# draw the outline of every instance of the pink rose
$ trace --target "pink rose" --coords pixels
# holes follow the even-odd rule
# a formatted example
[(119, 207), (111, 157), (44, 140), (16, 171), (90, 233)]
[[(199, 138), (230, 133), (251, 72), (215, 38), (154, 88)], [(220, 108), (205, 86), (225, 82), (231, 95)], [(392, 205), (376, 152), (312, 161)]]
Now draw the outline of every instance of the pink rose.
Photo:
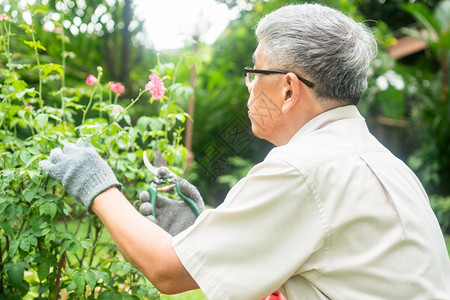
[(24, 110), (32, 110), (34, 107), (32, 105), (28, 105), (24, 107)]
[(164, 82), (160, 79), (160, 77), (154, 74), (150, 74), (149, 77), (150, 81), (145, 85), (145, 89), (149, 89), (153, 98), (158, 100), (162, 100), (166, 90), (164, 86)]
[(94, 75), (90, 74), (86, 79), (86, 84), (89, 86), (93, 86), (97, 83), (97, 79)]
[(125, 87), (120, 83), (115, 83), (111, 81), (108, 84), (110, 85), (111, 91), (112, 91), (118, 94), (116, 95), (119, 96), (125, 91)]
[(0, 13), (0, 21), (7, 20), (9, 19), (9, 17), (6, 13), (2, 13), (1, 15)]

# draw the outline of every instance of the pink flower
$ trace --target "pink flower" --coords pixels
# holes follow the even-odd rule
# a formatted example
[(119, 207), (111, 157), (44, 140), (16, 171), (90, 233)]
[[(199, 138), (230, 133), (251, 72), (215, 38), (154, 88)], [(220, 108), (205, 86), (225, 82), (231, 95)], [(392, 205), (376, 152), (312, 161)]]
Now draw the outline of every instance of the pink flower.
[(111, 91), (112, 91), (118, 94), (116, 95), (119, 96), (125, 91), (125, 87), (120, 83), (115, 83), (111, 81), (108, 84), (110, 85)]
[(86, 79), (86, 84), (89, 86), (93, 86), (97, 83), (97, 79), (94, 75), (90, 74)]
[(164, 86), (164, 82), (160, 79), (160, 77), (154, 74), (150, 74), (149, 77), (150, 81), (145, 85), (145, 89), (149, 89), (153, 98), (158, 100), (162, 100), (166, 90)]
[(0, 21), (7, 20), (9, 19), (9, 17), (6, 13), (2, 13), (1, 15), (0, 13)]
[(24, 107), (24, 110), (32, 110), (34, 107), (32, 105), (28, 105)]

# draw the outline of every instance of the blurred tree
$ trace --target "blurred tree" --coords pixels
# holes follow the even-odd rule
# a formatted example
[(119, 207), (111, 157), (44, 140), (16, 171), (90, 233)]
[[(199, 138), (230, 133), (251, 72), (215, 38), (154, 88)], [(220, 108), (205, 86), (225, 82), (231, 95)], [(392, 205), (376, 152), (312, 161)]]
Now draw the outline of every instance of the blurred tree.
[[(362, 0), (357, 2), (357, 8), (360, 12), (367, 19), (371, 20), (382, 21), (387, 24), (392, 30), (396, 30), (403, 27), (403, 26), (407, 26), (415, 22), (415, 19), (403, 9), (403, 5), (410, 3), (414, 6), (419, 4), (414, 1), (408, 0)], [(421, 4), (430, 8), (435, 6), (440, 0), (420, 0)]]
[[(21, 17), (27, 10), (31, 12), (34, 24), (40, 24), (44, 26), (34, 26), (36, 35), (43, 44), (50, 45), (43, 55), (46, 60), (56, 63), (60, 63), (62, 54), (66, 60), (67, 74), (67, 80), (84, 78), (90, 73), (95, 73), (96, 66), (102, 66), (105, 70), (104, 75), (107, 80), (118, 81), (126, 86), (125, 95), (135, 94), (138, 88), (144, 85), (148, 80), (141, 74), (147, 74), (156, 62), (156, 51), (143, 47), (139, 39), (144, 21), (137, 19), (134, 15), (134, 6), (132, 0), (107, 0), (102, 1), (84, 0), (73, 1), (69, 0), (12, 1), (6, 0), (1, 0), (0, 3), (9, 8), (9, 12)], [(20, 30), (16, 30), (18, 35), (25, 34)], [(65, 39), (65, 43), (61, 43), (61, 38)]]
[(416, 38), (424, 40), (427, 44), (429, 48), (433, 53), (434, 57), (440, 62), (441, 74), (441, 101), (447, 101), (448, 77), (448, 62), (450, 55), (450, 1), (446, 0), (439, 3), (432, 13), (426, 6), (421, 4), (409, 5), (405, 6), (406, 11), (413, 15), (423, 28), (421, 31), (413, 28), (403, 28), (403, 32)]
[[(415, 100), (412, 116), (412, 123), (420, 143), (420, 147), (410, 159), (410, 163), (414, 168), (432, 193), (444, 196), (450, 196), (450, 187), (448, 183), (450, 179), (450, 99), (448, 92), (448, 84), (450, 52), (450, 0), (440, 2), (433, 10), (419, 4), (406, 6), (406, 10), (423, 26), (422, 30), (406, 28), (402, 31), (408, 34), (425, 41), (430, 49), (430, 58), (439, 62), (439, 67), (437, 71), (421, 74), (415, 84), (418, 88), (416, 93), (410, 97)], [(422, 70), (416, 67), (416, 74)]]

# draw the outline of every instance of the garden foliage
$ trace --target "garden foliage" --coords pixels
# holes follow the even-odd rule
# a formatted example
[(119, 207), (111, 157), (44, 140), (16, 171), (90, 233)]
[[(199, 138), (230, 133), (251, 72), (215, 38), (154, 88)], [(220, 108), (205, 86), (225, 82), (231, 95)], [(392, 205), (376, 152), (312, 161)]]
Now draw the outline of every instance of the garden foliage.
[[(50, 150), (81, 138), (92, 143), (111, 167), (123, 186), (123, 191), (129, 200), (137, 199), (139, 192), (147, 188), (152, 175), (143, 167), (142, 156), (143, 151), (154, 153), (159, 147), (172, 170), (182, 175), (187, 154), (185, 148), (180, 144), (182, 127), (187, 115), (173, 99), (189, 96), (190, 88), (174, 81), (176, 69), (173, 64), (159, 64), (145, 76), (151, 75), (151, 82), (141, 89), (135, 99), (119, 101), (126, 86), (116, 82), (102, 83), (103, 70), (101, 66), (89, 76), (72, 86), (66, 86), (65, 79), (67, 52), (61, 52), (61, 61), (41, 60), (50, 46), (40, 42), (33, 24), (28, 24), (2, 13), (0, 23), (1, 32), (0, 41), (1, 58), (0, 85), (0, 232), (0, 299), (150, 299), (159, 297), (158, 292), (136, 269), (123, 259), (98, 218), (87, 214), (83, 208), (67, 194), (58, 183), (39, 169), (38, 162), (47, 158)], [(144, 103), (158, 113), (151, 115), (142, 115), (134, 122), (129, 115), (129, 108), (138, 101)], [(56, 33), (63, 49), (66, 42), (64, 32)], [(157, 75), (162, 76), (162, 81), (156, 82)], [(162, 83), (168, 83), (166, 90), (162, 87)], [(26, 47), (15, 48), (19, 44)]]

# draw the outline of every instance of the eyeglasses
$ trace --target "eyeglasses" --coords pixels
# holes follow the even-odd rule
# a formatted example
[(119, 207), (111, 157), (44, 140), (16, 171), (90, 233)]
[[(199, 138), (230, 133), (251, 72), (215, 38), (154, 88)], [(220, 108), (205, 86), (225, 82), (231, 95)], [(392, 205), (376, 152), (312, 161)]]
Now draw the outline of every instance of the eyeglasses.
[(254, 80), (256, 76), (256, 74), (262, 74), (266, 75), (275, 74), (285, 74), (292, 73), (296, 75), (298, 79), (304, 83), (304, 84), (310, 88), (313, 88), (316, 84), (292, 72), (278, 70), (274, 70), (256, 69), (248, 67), (245, 67), (244, 70), (245, 82), (248, 88), (249, 87), (250, 87)]

